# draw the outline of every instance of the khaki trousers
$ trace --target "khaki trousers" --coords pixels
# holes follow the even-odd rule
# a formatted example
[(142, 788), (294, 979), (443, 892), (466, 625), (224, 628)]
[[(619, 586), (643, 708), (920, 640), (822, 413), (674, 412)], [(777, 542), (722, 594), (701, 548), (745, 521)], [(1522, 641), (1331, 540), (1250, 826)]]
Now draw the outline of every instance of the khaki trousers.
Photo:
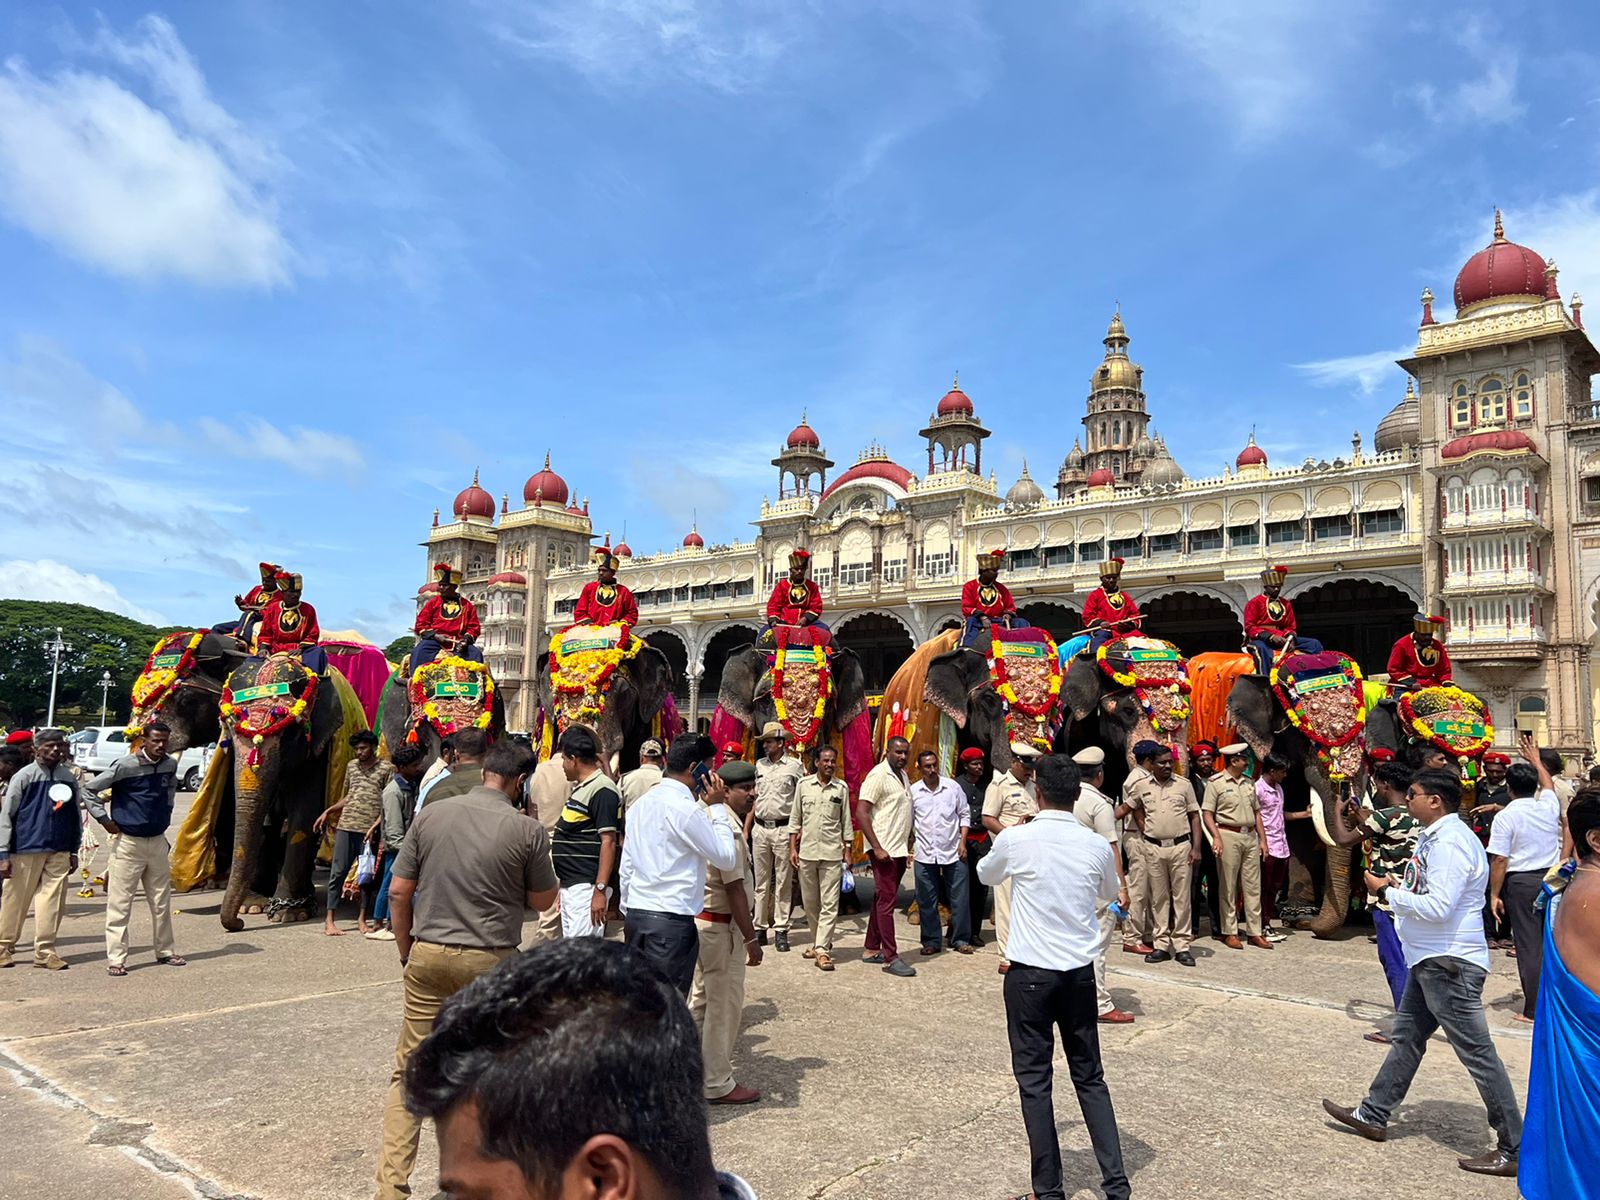
[(733, 923), (718, 923), (696, 918), (699, 941), (699, 958), (689, 999), (692, 1016), (701, 1032), (705, 1097), (709, 1100), (725, 1096), (736, 1087), (731, 1059), (741, 1022), (745, 988), (746, 956), (742, 939)]
[(1242, 833), (1220, 828), (1221, 852), (1219, 856), (1221, 888), (1221, 921), (1223, 936), (1238, 936), (1238, 908), (1242, 889), (1245, 912), (1246, 936), (1258, 937), (1262, 933), (1260, 844), (1254, 832)]
[(997, 949), (1001, 960), (1006, 958), (1011, 902), (1011, 881), (1008, 877), (993, 888), (993, 919), (996, 936)]
[(814, 949), (831, 950), (838, 915), (843, 868), (841, 859), (817, 860), (801, 858), (798, 869), (803, 903)]
[(1100, 933), (1100, 942), (1094, 964), (1094, 974), (1098, 1015), (1104, 1015), (1115, 1007), (1106, 982), (1106, 953), (1114, 938), (1116, 929), (1116, 917), (1111, 913), (1109, 904), (1099, 902), (1096, 910)]
[(755, 925), (758, 930), (788, 931), (792, 919), (794, 870), (789, 857), (790, 843), (786, 827), (769, 828), (757, 822), (752, 829), (753, 866), (755, 878)]
[(30, 904), (34, 902), (35, 927), (33, 943), (35, 961), (43, 961), (55, 952), (57, 934), (66, 906), (71, 854), (64, 851), (10, 854), (11, 873), (0, 896), (0, 957), (10, 957), (20, 937)]
[(394, 1069), (386, 1099), (383, 1129), (383, 1146), (376, 1178), (378, 1200), (398, 1200), (412, 1195), (409, 1178), (415, 1162), (422, 1124), (404, 1105), (403, 1074), (409, 1056), (429, 1034), (442, 1004), (466, 985), (517, 952), (515, 947), (495, 949), (470, 949), (415, 942), (404, 971), (404, 1000), (403, 1021), (397, 1044)]
[(1123, 925), (1123, 946), (1151, 945), (1152, 929), (1150, 876), (1147, 851), (1151, 848), (1142, 835), (1135, 830), (1126, 835), (1123, 845), (1127, 861), (1126, 874), (1130, 898), (1129, 915)]
[(530, 940), (530, 948), (548, 942), (559, 940), (563, 937), (562, 919), (560, 905), (558, 904), (540, 913), (536, 929)]
[(111, 852), (107, 872), (106, 938), (107, 957), (110, 965), (124, 965), (128, 956), (130, 919), (136, 890), (142, 886), (150, 913), (155, 956), (158, 960), (174, 955), (175, 949), (171, 912), (170, 848), (165, 836), (141, 837), (119, 834), (111, 837)]
[(1190, 841), (1165, 848), (1146, 842), (1143, 849), (1153, 924), (1151, 947), (1172, 954), (1191, 949), (1193, 934), (1190, 854), (1193, 848)]

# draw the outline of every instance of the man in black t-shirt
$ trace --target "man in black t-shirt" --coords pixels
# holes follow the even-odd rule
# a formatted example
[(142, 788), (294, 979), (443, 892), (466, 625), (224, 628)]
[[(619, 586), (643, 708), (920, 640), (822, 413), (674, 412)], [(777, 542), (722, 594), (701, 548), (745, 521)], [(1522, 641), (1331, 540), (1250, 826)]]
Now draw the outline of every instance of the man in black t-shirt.
[(552, 838), (552, 860), (560, 885), (560, 911), (563, 937), (604, 937), (606, 912), (619, 853), (623, 801), (617, 787), (600, 769), (597, 741), (591, 729), (573, 724), (562, 734), (558, 746), (566, 776), (574, 787), (558, 818)]

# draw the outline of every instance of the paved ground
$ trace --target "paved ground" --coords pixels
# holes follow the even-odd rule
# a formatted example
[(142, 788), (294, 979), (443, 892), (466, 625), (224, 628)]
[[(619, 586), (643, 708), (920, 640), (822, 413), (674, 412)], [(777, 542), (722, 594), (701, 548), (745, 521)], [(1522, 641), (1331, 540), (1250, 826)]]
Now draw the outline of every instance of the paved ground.
[[(134, 971), (124, 980), (104, 975), (103, 899), (73, 899), (61, 947), (73, 969), (60, 975), (23, 967), (0, 973), (0, 1110), (9, 1151), (0, 1172), (1, 1195), (99, 1194), (142, 1199), (190, 1195), (317, 1200), (369, 1196), (401, 994), (393, 945), (322, 936), (319, 925), (269, 926), (252, 917), (242, 934), (224, 935), (216, 918), (219, 892), (179, 897), (178, 942), (192, 964), (183, 970), (151, 966), (143, 914), (136, 916)], [(1373, 1146), (1328, 1124), (1317, 1104), (1323, 1095), (1354, 1103), (1384, 1053), (1360, 1038), (1388, 1008), (1375, 950), (1361, 929), (1332, 944), (1297, 935), (1271, 953), (1200, 943), (1195, 971), (1114, 953), (1113, 994), (1139, 1021), (1104, 1031), (1105, 1062), (1137, 1196), (1347, 1198), (1353, 1188), (1409, 1197), (1515, 1197), (1513, 1184), (1462, 1175), (1453, 1158), (1486, 1149), (1490, 1138), (1476, 1094), (1445, 1043), (1436, 1038), (1389, 1143)], [(738, 1075), (768, 1097), (756, 1107), (712, 1113), (717, 1161), (747, 1177), (765, 1200), (862, 1200), (1008, 1196), (1027, 1189), (1027, 1155), (1006, 1047), (1003, 1009), (992, 947), (976, 956), (917, 959), (919, 978), (900, 981), (860, 963), (861, 919), (845, 920), (838, 971), (825, 976), (798, 954), (772, 954), (751, 976)], [(1515, 964), (1498, 954), (1490, 987), (1491, 1022), (1520, 1097), (1525, 1093), (1530, 1041), (1509, 1019)], [(1062, 1066), (1057, 1093), (1069, 1184), (1086, 1197), (1098, 1177)], [(426, 1134), (417, 1194), (430, 1196), (436, 1161)], [(916, 940), (902, 921), (902, 947)]]

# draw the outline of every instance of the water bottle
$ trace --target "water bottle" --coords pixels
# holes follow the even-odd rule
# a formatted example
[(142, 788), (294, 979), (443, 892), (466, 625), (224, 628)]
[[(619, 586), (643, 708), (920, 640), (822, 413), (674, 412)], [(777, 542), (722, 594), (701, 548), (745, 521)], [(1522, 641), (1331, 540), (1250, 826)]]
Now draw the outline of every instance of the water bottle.
[(1118, 900), (1113, 900), (1109, 906), (1108, 911), (1114, 916), (1117, 921), (1125, 921), (1129, 916), (1129, 910), (1123, 906)]

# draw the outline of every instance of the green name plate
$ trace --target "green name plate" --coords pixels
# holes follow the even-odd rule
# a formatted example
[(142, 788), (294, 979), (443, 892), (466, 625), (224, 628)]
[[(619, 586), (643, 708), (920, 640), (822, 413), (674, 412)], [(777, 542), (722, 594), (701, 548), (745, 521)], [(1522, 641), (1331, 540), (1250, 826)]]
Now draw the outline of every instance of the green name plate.
[(1329, 673), (1307, 679), (1295, 681), (1295, 688), (1302, 695), (1314, 692), (1348, 686), (1349, 682), (1342, 673)]
[(153, 659), (151, 665), (152, 669), (162, 670), (169, 669), (176, 669), (183, 657), (181, 652), (174, 652), (160, 655)]
[(482, 686), (475, 681), (443, 681), (434, 685), (432, 689), (433, 698), (462, 698), (477, 699), (482, 696)]
[(277, 696), (286, 696), (291, 694), (291, 685), (288, 681), (254, 686), (235, 692), (233, 698), (234, 703), (246, 703), (265, 698)]
[(1002, 656), (1009, 658), (1048, 658), (1053, 656), (1054, 650), (1045, 643), (1037, 642), (1000, 642)]
[(1424, 718), (1437, 736), (1454, 740), (1481, 740), (1486, 732), (1486, 727), (1483, 722), (1470, 718)]
[(1176, 649), (1167, 647), (1154, 647), (1150, 648), (1131, 648), (1127, 653), (1127, 660), (1131, 662), (1170, 662), (1177, 661), (1180, 656)]
[(601, 650), (608, 650), (616, 648), (617, 644), (616, 639), (606, 638), (569, 638), (563, 638), (561, 648), (563, 654)]

